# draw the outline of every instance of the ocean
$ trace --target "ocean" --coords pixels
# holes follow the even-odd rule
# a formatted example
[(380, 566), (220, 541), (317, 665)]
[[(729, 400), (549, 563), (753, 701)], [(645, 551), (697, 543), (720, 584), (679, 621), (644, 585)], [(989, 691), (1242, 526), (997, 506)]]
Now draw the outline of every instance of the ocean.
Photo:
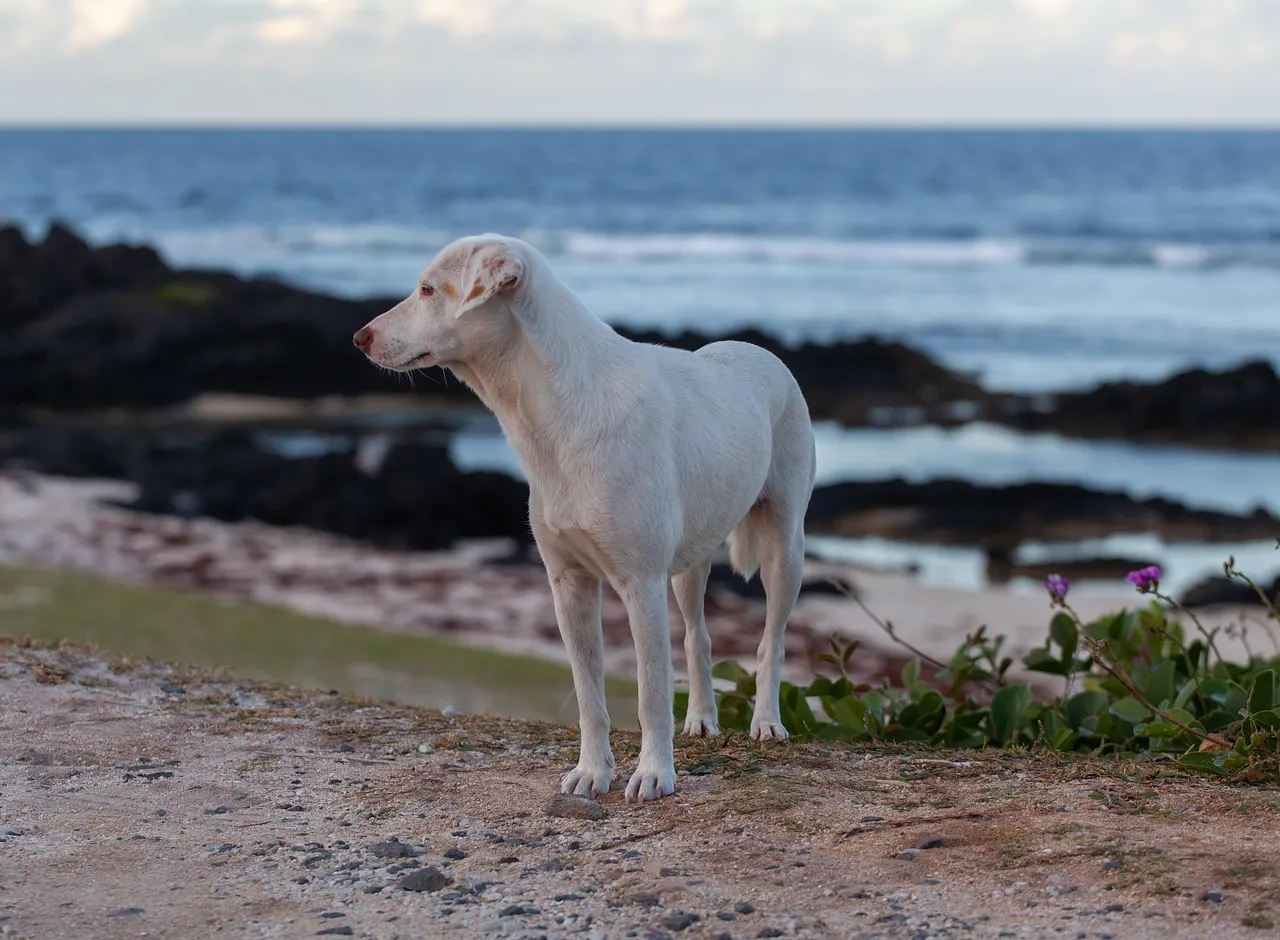
[[(95, 242), (122, 239), (154, 243), (173, 264), (269, 275), (342, 296), (401, 296), (435, 250), (456, 236), (488, 230), (516, 234), (538, 245), (589, 306), (612, 323), (671, 331), (694, 328), (711, 334), (751, 326), (791, 341), (876, 336), (902, 340), (996, 388), (1031, 391), (1081, 387), (1107, 379), (1155, 379), (1192, 366), (1227, 367), (1255, 357), (1280, 365), (1280, 132), (861, 130), (146, 130), (0, 129), (0, 215), (38, 237), (52, 220), (65, 220)], [(1198, 507), (1231, 508), (1280, 504), (1280, 455), (1199, 454), (1183, 449), (1078, 442), (979, 427), (957, 431), (819, 431), (824, 478), (955, 475), (992, 482), (1048, 478), (1171, 496)], [(500, 441), (461, 443), (476, 465), (508, 465)]]

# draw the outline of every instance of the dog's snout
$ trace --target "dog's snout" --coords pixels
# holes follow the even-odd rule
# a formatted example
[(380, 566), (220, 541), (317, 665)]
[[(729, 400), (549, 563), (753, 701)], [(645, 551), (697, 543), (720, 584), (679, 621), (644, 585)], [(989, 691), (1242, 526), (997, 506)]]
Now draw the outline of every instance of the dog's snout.
[(367, 325), (356, 332), (353, 337), (354, 346), (362, 351), (367, 351), (373, 340), (374, 333)]

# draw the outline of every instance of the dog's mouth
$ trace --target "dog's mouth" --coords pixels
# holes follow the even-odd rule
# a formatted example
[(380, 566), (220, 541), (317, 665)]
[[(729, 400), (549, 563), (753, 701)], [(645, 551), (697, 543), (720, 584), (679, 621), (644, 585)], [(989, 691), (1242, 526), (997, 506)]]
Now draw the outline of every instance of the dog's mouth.
[(406, 372), (429, 367), (438, 364), (438, 360), (432, 352), (426, 352), (410, 358), (400, 363), (388, 363), (369, 357), (374, 363), (390, 370), (398, 372)]

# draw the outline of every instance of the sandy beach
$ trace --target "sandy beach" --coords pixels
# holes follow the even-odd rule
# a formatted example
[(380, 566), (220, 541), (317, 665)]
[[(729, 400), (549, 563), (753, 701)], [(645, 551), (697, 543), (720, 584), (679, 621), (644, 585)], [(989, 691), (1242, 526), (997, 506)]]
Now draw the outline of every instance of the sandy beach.
[[(448, 637), (461, 642), (562, 660), (564, 655), (543, 570), (535, 566), (491, 563), (511, 549), (503, 540), (474, 543), (443, 552), (392, 551), (304, 529), (159, 516), (120, 509), (109, 503), (132, 499), (134, 487), (124, 482), (0, 477), (0, 563), (64, 567), (130, 583), (162, 585), (273, 604), (358, 625)], [(994, 588), (974, 592), (923, 584), (908, 575), (808, 562), (809, 579), (838, 578), (852, 583), (870, 608), (893, 625), (903, 639), (930, 655), (945, 660), (968, 633), (983, 625), (1008, 635), (1008, 652), (1016, 658), (1041, 640), (1052, 612), (1042, 593)], [(863, 641), (854, 668), (860, 676), (875, 677), (905, 657), (855, 602), (835, 595), (805, 595), (800, 600), (788, 631), (788, 674), (801, 681), (813, 672), (807, 653), (825, 649), (830, 634)], [(713, 587), (707, 606), (716, 659), (736, 657), (750, 668), (763, 622), (763, 603)], [(622, 604), (607, 591), (604, 607), (607, 669), (622, 676), (634, 673), (634, 655)], [(1087, 619), (1140, 601), (1133, 593), (1117, 590), (1114, 594), (1086, 593), (1076, 599), (1076, 609)], [(673, 603), (673, 654), (679, 671), (683, 668), (682, 629)], [(1241, 613), (1215, 610), (1211, 623)], [(1223, 653), (1237, 652), (1230, 640)]]

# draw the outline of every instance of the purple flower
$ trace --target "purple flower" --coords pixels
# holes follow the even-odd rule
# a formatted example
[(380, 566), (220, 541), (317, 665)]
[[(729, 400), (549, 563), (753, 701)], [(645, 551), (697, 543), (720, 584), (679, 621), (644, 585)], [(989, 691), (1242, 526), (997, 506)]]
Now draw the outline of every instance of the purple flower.
[(1050, 597), (1051, 603), (1058, 605), (1064, 602), (1069, 590), (1069, 579), (1059, 574), (1051, 574), (1046, 577), (1044, 584), (1047, 591)]
[(1158, 566), (1153, 565), (1133, 571), (1126, 575), (1126, 580), (1133, 585), (1142, 593), (1148, 593), (1158, 589), (1162, 571)]

